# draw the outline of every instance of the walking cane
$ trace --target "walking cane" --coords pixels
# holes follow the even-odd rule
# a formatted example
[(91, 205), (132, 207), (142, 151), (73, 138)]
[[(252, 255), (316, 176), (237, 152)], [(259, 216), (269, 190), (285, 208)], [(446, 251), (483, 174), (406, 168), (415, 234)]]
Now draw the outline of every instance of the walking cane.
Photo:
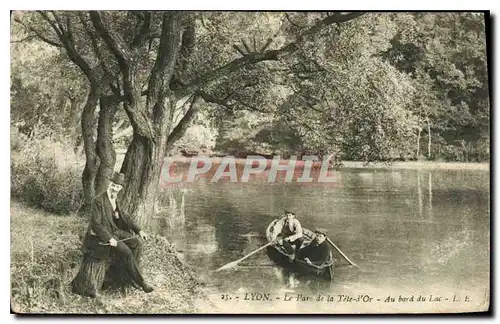
[[(117, 240), (117, 242), (121, 242), (132, 239), (138, 237), (137, 235), (133, 235), (135, 236), (131, 236), (131, 237), (119, 240)], [(99, 242), (100, 245), (109, 245), (111, 244), (107, 243)]]

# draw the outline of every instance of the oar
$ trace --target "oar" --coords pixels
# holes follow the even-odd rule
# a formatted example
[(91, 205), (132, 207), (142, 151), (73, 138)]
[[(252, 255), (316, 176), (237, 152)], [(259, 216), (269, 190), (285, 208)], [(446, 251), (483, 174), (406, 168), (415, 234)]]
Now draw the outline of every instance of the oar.
[(276, 243), (276, 241), (272, 241), (257, 249), (243, 257), (235, 261), (229, 263), (221, 267), (214, 271), (217, 272), (222, 270), (226, 270), (234, 267), (240, 262), (246, 259), (254, 254), (271, 245)]
[(348, 258), (328, 237), (326, 238), (329, 243), (346, 259), (351, 265), (358, 267), (355, 263)]

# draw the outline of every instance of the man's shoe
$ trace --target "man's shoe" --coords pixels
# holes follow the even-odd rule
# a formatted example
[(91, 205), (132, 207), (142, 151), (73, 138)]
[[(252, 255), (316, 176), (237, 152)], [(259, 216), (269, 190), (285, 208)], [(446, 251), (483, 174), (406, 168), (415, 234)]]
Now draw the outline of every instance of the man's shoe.
[(143, 291), (147, 293), (149, 293), (155, 290), (154, 289), (152, 286), (151, 286), (145, 283), (144, 283), (142, 287)]

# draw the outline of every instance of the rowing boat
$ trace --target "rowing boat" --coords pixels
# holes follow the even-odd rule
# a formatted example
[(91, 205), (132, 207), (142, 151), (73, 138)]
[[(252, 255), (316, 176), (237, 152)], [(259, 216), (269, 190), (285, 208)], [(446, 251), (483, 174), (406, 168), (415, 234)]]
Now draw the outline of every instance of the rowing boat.
[[(306, 275), (312, 275), (330, 280), (333, 279), (335, 261), (331, 252), (329, 257), (323, 264), (319, 265), (309, 264), (303, 260), (295, 258), (296, 259), (291, 260), (292, 255), (288, 253), (282, 246), (275, 244), (267, 247), (267, 253), (271, 260), (282, 267), (290, 268), (299, 273)], [(310, 230), (303, 228), (304, 241), (303, 246), (308, 245), (315, 238), (315, 233)], [(268, 226), (266, 230), (266, 238), (270, 243), (272, 240), (273, 227), (281, 220), (275, 218)]]

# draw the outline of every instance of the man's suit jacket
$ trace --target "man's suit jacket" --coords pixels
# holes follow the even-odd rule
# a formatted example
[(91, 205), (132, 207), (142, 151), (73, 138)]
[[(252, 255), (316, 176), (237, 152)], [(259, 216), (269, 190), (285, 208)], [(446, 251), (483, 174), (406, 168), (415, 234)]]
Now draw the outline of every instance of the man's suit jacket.
[(86, 253), (89, 253), (95, 257), (101, 259), (108, 259), (111, 246), (99, 244), (100, 243), (108, 243), (110, 238), (114, 238), (118, 240), (116, 233), (118, 229), (135, 233), (139, 233), (141, 229), (130, 217), (128, 214), (124, 213), (120, 205), (120, 197), (117, 197), (116, 202), (116, 210), (119, 214), (119, 218), (115, 218), (115, 213), (107, 194), (107, 190), (103, 193), (98, 195), (93, 198), (90, 210), (90, 224), (85, 238), (84, 249)]

